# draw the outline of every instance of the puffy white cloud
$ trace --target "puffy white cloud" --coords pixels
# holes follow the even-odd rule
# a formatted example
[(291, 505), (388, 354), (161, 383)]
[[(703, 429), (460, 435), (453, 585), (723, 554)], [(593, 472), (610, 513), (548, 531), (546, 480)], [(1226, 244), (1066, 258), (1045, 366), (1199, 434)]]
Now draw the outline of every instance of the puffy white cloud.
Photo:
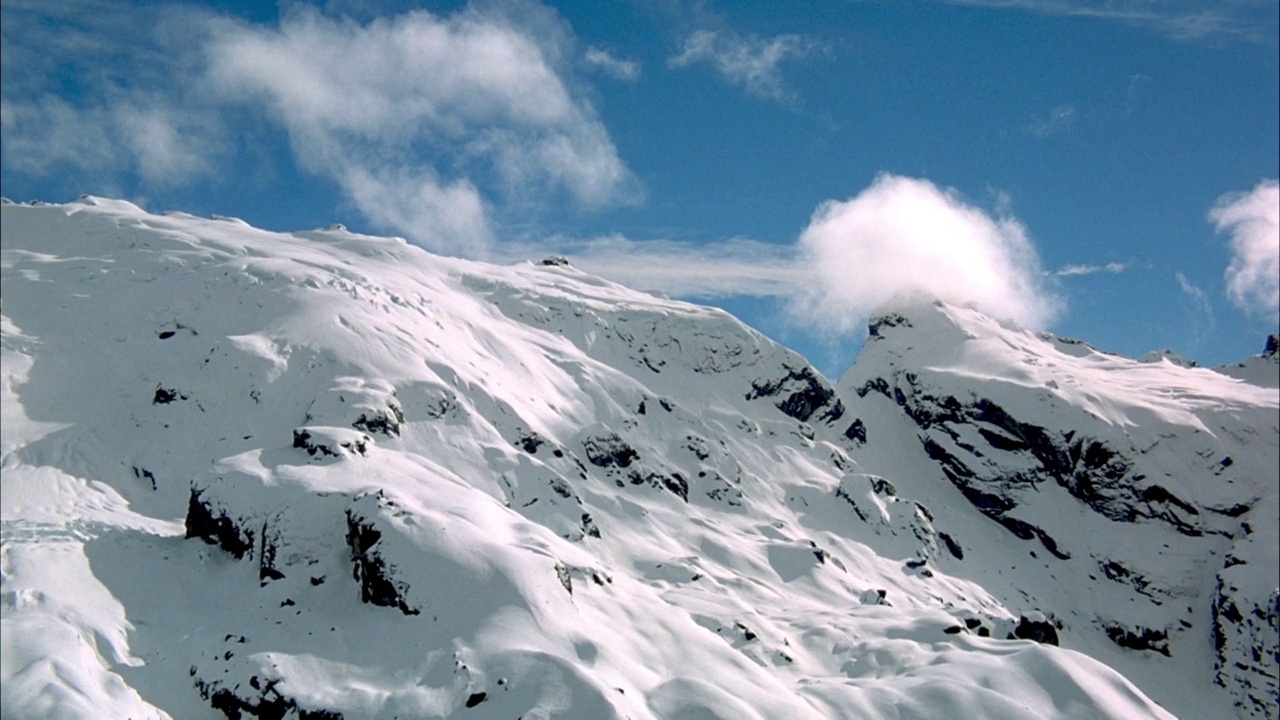
[(1006, 214), (995, 217), (962, 201), (954, 191), (941, 189), (928, 181), (882, 173), (864, 192), (847, 201), (829, 201), (819, 206), (799, 239), (800, 260), (812, 277), (791, 305), (796, 318), (841, 333), (859, 331), (867, 317), (889, 302), (921, 296), (975, 307), (987, 314), (1034, 328), (1044, 327), (1060, 312), (1063, 303), (1046, 288), (1038, 257), (1021, 223)]
[(600, 69), (617, 79), (630, 81), (638, 78), (640, 73), (640, 66), (634, 61), (621, 59), (604, 49), (590, 46), (585, 52), (583, 58), (587, 64)]
[(1225, 275), (1229, 297), (1235, 305), (1243, 309), (1274, 312), (1280, 309), (1280, 181), (1264, 180), (1248, 193), (1235, 193), (1222, 196), (1208, 215), (1219, 232), (1229, 232), (1232, 258)]
[(815, 44), (803, 36), (791, 34), (777, 36), (768, 40), (753, 36), (744, 37), (729, 33), (707, 30), (700, 30), (693, 33), (685, 40), (680, 53), (669, 60), (669, 67), (680, 68), (699, 62), (709, 62), (728, 82), (741, 86), (754, 95), (775, 100), (787, 100), (790, 96), (783, 83), (779, 64), (789, 58), (803, 58), (815, 49)]
[[(478, 188), (482, 187), (517, 205), (527, 205), (560, 191), (588, 207), (629, 202), (638, 196), (638, 187), (589, 103), (573, 96), (556, 68), (561, 38), (514, 24), (501, 16), (465, 11), (445, 18), (419, 11), (363, 24), (328, 17), (306, 7), (286, 14), (277, 27), (220, 23), (207, 50), (208, 80), (218, 94), (264, 107), (283, 124), (302, 163), (311, 171), (333, 177), (369, 218), (440, 251), (473, 253), (486, 239), (488, 222)], [(446, 222), (444, 232), (423, 234), (424, 217), (437, 217)], [(390, 182), (408, 179), (409, 188), (395, 191)], [(416, 202), (426, 203), (421, 212), (409, 212)]]

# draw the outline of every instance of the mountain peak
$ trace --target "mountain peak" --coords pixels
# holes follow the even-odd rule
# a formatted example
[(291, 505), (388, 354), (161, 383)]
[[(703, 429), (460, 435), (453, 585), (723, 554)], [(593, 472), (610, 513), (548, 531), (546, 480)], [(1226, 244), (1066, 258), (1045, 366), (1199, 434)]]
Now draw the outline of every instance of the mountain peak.
[(1276, 687), (1263, 662), (1274, 650), (1275, 486), (1280, 450), (1274, 394), (1208, 371), (1108, 356), (1080, 344), (998, 323), (970, 309), (928, 304), (881, 316), (861, 359), (836, 387), (801, 358), (721, 311), (638, 293), (555, 262), (500, 266), (435, 256), (403, 242), (330, 229), (286, 234), (94, 198), (67, 205), (3, 205), (3, 514), (5, 663), (1, 714), (7, 717), (532, 717), (1072, 717), (1263, 716)]

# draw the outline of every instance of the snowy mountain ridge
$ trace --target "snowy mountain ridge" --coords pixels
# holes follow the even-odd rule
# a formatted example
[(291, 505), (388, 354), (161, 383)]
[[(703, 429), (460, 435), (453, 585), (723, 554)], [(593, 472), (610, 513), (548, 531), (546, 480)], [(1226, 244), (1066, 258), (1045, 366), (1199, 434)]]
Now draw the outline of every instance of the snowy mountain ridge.
[(289, 234), (262, 232), (233, 219), (150, 214), (123, 202), (89, 198), (68, 205), (3, 205), (3, 713), (5, 717), (260, 718), (524, 717), (731, 718), (878, 717), (1274, 717), (1277, 688), (1277, 480), (1280, 452), (1275, 352), (1220, 371), (1110, 356), (1077, 342), (1004, 326), (969, 309), (921, 303), (876, 318), (864, 354), (838, 384), (724, 312), (629, 291), (554, 260), (503, 267), (433, 256), (398, 240), (327, 230)]

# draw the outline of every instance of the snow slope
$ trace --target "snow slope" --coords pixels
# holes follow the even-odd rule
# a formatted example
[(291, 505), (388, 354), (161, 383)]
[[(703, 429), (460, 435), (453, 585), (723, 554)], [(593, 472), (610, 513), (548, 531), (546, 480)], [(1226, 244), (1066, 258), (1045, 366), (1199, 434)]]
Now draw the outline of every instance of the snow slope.
[[(556, 262), (501, 267), (433, 256), (401, 241), (330, 230), (285, 234), (258, 231), (235, 219), (149, 214), (127, 203), (88, 197), (68, 205), (3, 205), (2, 655), (0, 705), (4, 717), (234, 718), (555, 717), (588, 718), (1034, 718), (1275, 716), (1277, 392), (1202, 369), (1139, 363), (1000, 325), (964, 309), (924, 305), (878, 321), (875, 340), (837, 388), (798, 357), (720, 311), (635, 293)], [(1070, 467), (1052, 459), (1079, 444), (1082, 459)]]

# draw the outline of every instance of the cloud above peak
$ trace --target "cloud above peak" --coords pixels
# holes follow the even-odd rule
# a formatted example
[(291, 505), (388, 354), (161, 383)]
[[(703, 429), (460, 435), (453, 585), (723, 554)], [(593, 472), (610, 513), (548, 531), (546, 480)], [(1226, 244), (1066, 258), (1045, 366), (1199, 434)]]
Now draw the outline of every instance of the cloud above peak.
[(1208, 215), (1218, 231), (1229, 233), (1232, 258), (1225, 274), (1228, 294), (1233, 304), (1242, 309), (1275, 314), (1280, 308), (1280, 183), (1276, 180), (1264, 180), (1247, 193), (1233, 193), (1222, 196)]
[(926, 180), (882, 173), (866, 190), (846, 201), (829, 201), (819, 206), (798, 241), (802, 265), (811, 270), (813, 282), (796, 297), (791, 307), (795, 317), (842, 334), (859, 330), (867, 317), (889, 302), (921, 296), (974, 307), (987, 314), (1033, 328), (1043, 328), (1062, 311), (1062, 301), (1047, 288), (1039, 259), (1023, 225), (1007, 213), (995, 216), (964, 202), (955, 191), (943, 189)]

